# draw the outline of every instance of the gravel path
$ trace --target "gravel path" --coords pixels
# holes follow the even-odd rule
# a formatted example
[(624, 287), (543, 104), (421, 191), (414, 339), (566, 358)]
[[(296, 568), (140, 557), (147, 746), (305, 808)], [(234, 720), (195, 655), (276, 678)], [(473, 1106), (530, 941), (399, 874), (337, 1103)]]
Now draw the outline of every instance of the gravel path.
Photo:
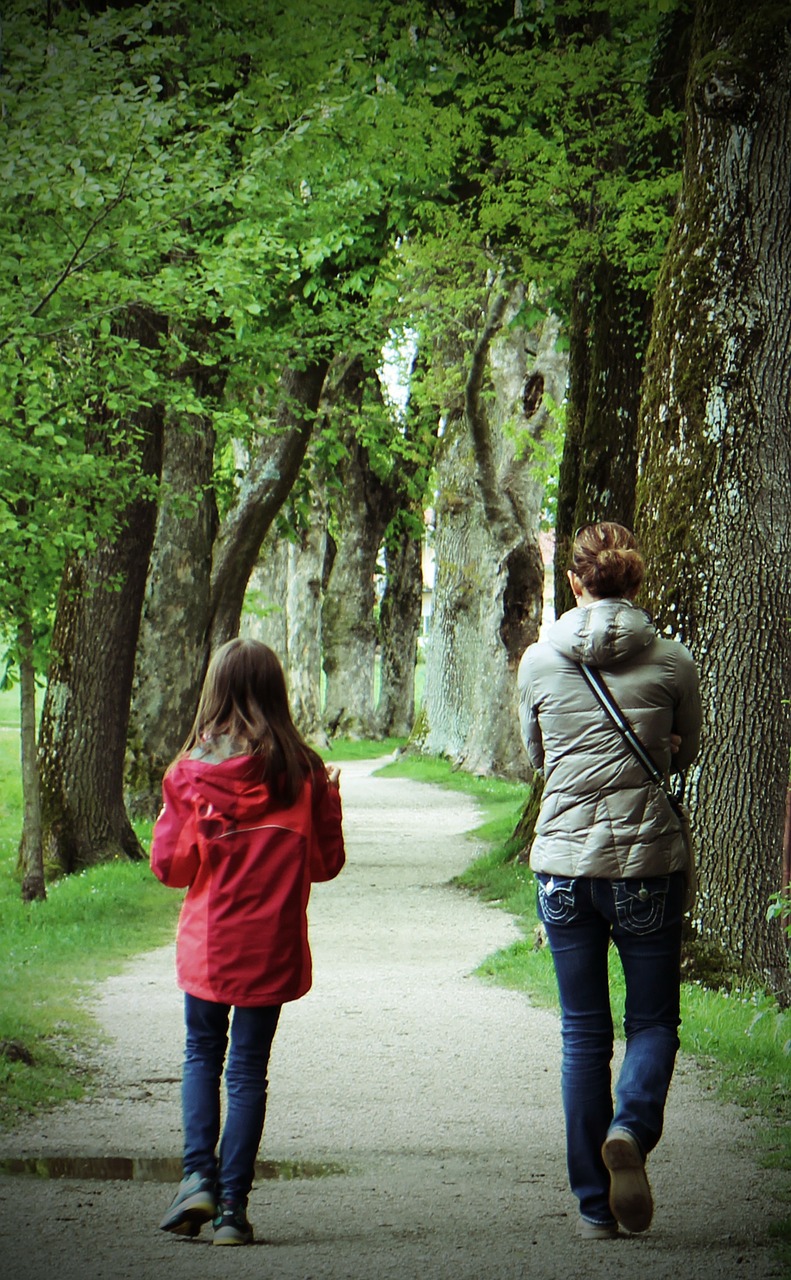
[(682, 1057), (671, 1090), (665, 1136), (649, 1166), (658, 1210), (648, 1236), (584, 1243), (574, 1237), (575, 1206), (567, 1190), (559, 1093), (559, 1026), (555, 1014), (532, 1008), (523, 995), (489, 986), (469, 975), (482, 959), (517, 936), (507, 914), (482, 904), (447, 883), (470, 862), (474, 848), (463, 835), (477, 822), (473, 804), (453, 792), (373, 775), (375, 763), (345, 764), (342, 779), (349, 862), (338, 881), (314, 889), (310, 919), (316, 976), (312, 993), (284, 1010), (271, 1061), (269, 1109), (262, 1156), (280, 1176), (259, 1179), (248, 1210), (259, 1239), (254, 1248), (216, 1251), (207, 1230), (195, 1242), (167, 1236), (156, 1225), (171, 1197), (180, 1146), (179, 1077), (182, 1046), (181, 999), (173, 983), (173, 947), (146, 954), (94, 989), (92, 1007), (107, 1041), (97, 1051), (100, 1074), (94, 1096), (0, 1135), (0, 1158), (70, 1158), (135, 1157), (134, 1180), (0, 1176), (0, 1260), (8, 1280), (207, 1280), (227, 1276), (303, 1280), (604, 1280), (640, 1276), (642, 1280), (781, 1278), (767, 1228), (786, 1212), (774, 1175), (753, 1163), (754, 1128), (741, 1112), (716, 1100), (695, 1065)]

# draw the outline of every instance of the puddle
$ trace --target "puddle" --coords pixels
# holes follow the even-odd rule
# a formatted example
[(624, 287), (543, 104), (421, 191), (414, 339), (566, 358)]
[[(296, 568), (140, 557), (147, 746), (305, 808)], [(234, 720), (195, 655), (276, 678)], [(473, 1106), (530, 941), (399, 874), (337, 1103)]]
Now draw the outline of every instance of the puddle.
[[(0, 1175), (33, 1176), (46, 1179), (60, 1179), (169, 1182), (178, 1183), (182, 1175), (181, 1159), (174, 1157), (156, 1157), (84, 1156), (52, 1156), (17, 1158), (0, 1158)], [(313, 1179), (346, 1173), (345, 1167), (335, 1163), (302, 1161), (256, 1161), (255, 1174), (257, 1180), (280, 1180)]]

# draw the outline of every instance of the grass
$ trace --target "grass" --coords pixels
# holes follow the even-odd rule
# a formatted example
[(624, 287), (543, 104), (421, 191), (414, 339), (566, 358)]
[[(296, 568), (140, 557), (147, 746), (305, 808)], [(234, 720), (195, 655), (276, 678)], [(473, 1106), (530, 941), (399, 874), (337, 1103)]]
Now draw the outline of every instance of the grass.
[(388, 738), (378, 742), (370, 742), (347, 739), (335, 739), (328, 748), (321, 747), (318, 752), (324, 760), (331, 763), (341, 763), (345, 761), (365, 760), (383, 757), (391, 754), (404, 746), (405, 740), (401, 738)]
[[(18, 728), (18, 693), (14, 690), (0, 692), (0, 961), (3, 973), (3, 999), (0, 1008), (0, 1124), (8, 1124), (14, 1117), (81, 1095), (88, 1079), (84, 1050), (96, 1030), (81, 1001), (89, 983), (119, 970), (127, 958), (172, 938), (181, 895), (166, 890), (151, 874), (146, 863), (114, 862), (50, 884), (46, 901), (24, 904), (21, 899), (17, 859), (22, 807)], [(151, 826), (142, 824), (138, 833), (147, 844)]]
[[(722, 1099), (735, 1102), (760, 1121), (754, 1155), (765, 1167), (777, 1169), (784, 1186), (791, 1186), (791, 1009), (781, 1010), (774, 999), (756, 987), (710, 990), (695, 982), (682, 983), (682, 1049), (697, 1059), (707, 1073), (707, 1083)], [(406, 756), (381, 771), (463, 790), (477, 799), (487, 817), (475, 834), (490, 845), (455, 882), (515, 916), (524, 937), (485, 960), (478, 970), (479, 977), (527, 993), (534, 1004), (558, 1010), (557, 991), (550, 951), (542, 944), (536, 911), (534, 878), (528, 867), (518, 861), (512, 834), (526, 798), (528, 788), (499, 780), (473, 778), (453, 770), (449, 762)], [(616, 949), (610, 948), (610, 982), (616, 1034), (621, 1034), (625, 983)], [(781, 1260), (791, 1269), (791, 1216), (772, 1228)]]

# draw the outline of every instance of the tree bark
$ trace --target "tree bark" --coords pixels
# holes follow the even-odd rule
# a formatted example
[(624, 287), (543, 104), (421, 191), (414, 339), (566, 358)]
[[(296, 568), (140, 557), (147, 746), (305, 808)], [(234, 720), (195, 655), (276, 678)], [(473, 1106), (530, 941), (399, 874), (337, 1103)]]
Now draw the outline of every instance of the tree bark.
[(415, 711), (415, 674), (422, 610), (422, 590), (421, 539), (407, 528), (386, 538), (385, 545), (386, 584), (380, 607), (380, 690), (377, 708), (378, 732), (383, 737), (408, 737), (412, 729)]
[(574, 530), (581, 525), (596, 520), (615, 520), (631, 528), (634, 518), (637, 466), (637, 432), (644, 359), (650, 332), (650, 300), (643, 291), (629, 288), (620, 273), (603, 258), (589, 277), (583, 272), (578, 279), (572, 311), (572, 340), (566, 437), (559, 489), (555, 569), (555, 606), (558, 614), (574, 606), (567, 576)]
[(237, 500), (223, 522), (214, 550), (211, 586), (209, 645), (211, 651), (238, 633), (245, 591), (267, 530), (288, 496), (304, 459), (313, 428), (328, 365), (327, 360), (318, 360), (303, 369), (289, 368), (284, 372), (281, 383), (281, 395), (274, 432), (264, 439), (242, 483)]
[(315, 475), (306, 519), (297, 529), (297, 541), (289, 543), (286, 602), (288, 687), (293, 716), (303, 734), (318, 747), (326, 746), (328, 742), (323, 720), (321, 689), (322, 651), (322, 604), (328, 569), (327, 511), (325, 499)]
[[(472, 359), (463, 413), (447, 426), (439, 469), (436, 545), (437, 568), (433, 613), (426, 659), (425, 722), (420, 728), (420, 743), (426, 752), (445, 755), (472, 772), (527, 776), (527, 767), (519, 735), (515, 687), (516, 671), (523, 649), (538, 637), (543, 597), (543, 568), (538, 542), (543, 485), (533, 472), (529, 450), (516, 450), (521, 435), (539, 439), (549, 417), (542, 393), (536, 400), (525, 393), (539, 381), (556, 403), (564, 397), (567, 361), (556, 352), (557, 323), (549, 317), (540, 335), (526, 343), (524, 330), (510, 324), (520, 310), (524, 295), (521, 286), (497, 290)], [(488, 409), (486, 393), (491, 386), (494, 407)], [(529, 360), (529, 350), (538, 350), (534, 360)]]
[(745, 7), (734, 0), (701, 0), (695, 14), (687, 104), (689, 126), (681, 200), (657, 297), (642, 416), (638, 527), (649, 565), (647, 588), (661, 627), (688, 643), (700, 663), (706, 719), (703, 753), (689, 781), (700, 857), (700, 894), (695, 918), (700, 938), (724, 949), (743, 969), (771, 986), (785, 1002), (791, 999), (788, 956), (778, 920), (766, 920), (767, 903), (782, 879), (782, 841), (791, 729), (786, 705), (791, 654), (791, 580), (785, 571), (791, 550), (791, 415), (787, 390), (791, 376), (791, 314), (787, 305), (791, 282), (791, 46), (787, 20), (773, 4)]
[[(323, 663), (326, 680), (324, 723), (331, 736), (340, 735), (360, 739), (376, 735), (374, 682), (377, 635), (374, 611), (375, 601), (374, 580), (381, 541), (396, 507), (395, 490), (375, 474), (367, 448), (362, 442), (354, 422), (345, 433), (346, 458), (339, 464), (334, 508), (336, 553), (322, 609)], [(343, 394), (348, 407), (359, 412), (367, 385), (381, 401), (381, 391), (375, 374), (366, 375), (362, 360), (357, 358), (344, 376)]]
[(212, 545), (217, 526), (217, 513), (212, 486), (214, 430), (208, 421), (194, 420), (188, 424), (170, 423), (165, 432), (160, 503), (142, 613), (131, 707), (126, 773), (127, 802), (132, 816), (154, 819), (161, 805), (161, 779), (186, 737), (195, 713), (197, 698), (205, 669)]
[[(297, 476), (311, 432), (326, 365), (323, 361), (301, 371), (290, 369), (284, 374), (274, 433), (261, 436), (258, 450), (219, 533), (211, 481), (214, 437), (207, 423), (193, 422), (191, 431), (175, 425), (168, 431), (166, 459), (167, 477), (148, 586), (137, 668), (128, 773), (130, 802), (136, 815), (151, 817), (159, 808), (161, 776), (186, 736), (193, 717), (212, 647), (237, 634), (247, 585), (263, 540)], [(212, 393), (217, 393), (217, 371), (210, 371)], [(196, 500), (192, 513), (185, 508), (185, 499)]]
[(248, 581), (240, 623), (239, 634), (257, 639), (275, 651), (286, 670), (287, 664), (287, 641), (288, 633), (286, 596), (289, 564), (289, 540), (273, 525), (269, 530), (260, 549), (259, 558)]
[[(156, 518), (156, 504), (145, 493), (132, 500), (122, 516), (122, 529), (114, 542), (100, 545), (94, 554), (68, 563), (61, 585), (52, 640), (53, 655), (42, 713), (39, 741), (41, 773), (44, 860), (66, 874), (117, 857), (141, 858), (144, 854), (124, 808), (123, 787), (124, 760), (137, 635)], [(141, 475), (157, 478), (161, 471), (163, 424), (160, 409), (142, 410), (129, 434), (139, 437)]]

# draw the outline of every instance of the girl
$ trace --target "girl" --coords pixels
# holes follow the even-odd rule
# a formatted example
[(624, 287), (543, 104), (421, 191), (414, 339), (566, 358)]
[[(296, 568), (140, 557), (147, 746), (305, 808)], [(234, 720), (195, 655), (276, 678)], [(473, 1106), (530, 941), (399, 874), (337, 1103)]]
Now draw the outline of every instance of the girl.
[[(307, 907), (311, 883), (335, 878), (345, 861), (338, 768), (326, 768), (303, 740), (292, 721), (282, 666), (272, 650), (256, 640), (237, 638), (220, 647), (210, 663), (191, 734), (163, 780), (163, 807), (152, 833), (151, 868), (164, 885), (187, 889), (179, 921), (176, 964), (178, 985), (185, 991), (186, 1044), (182, 1088), (184, 1142), (183, 1179), (160, 1228), (181, 1235), (196, 1236), (204, 1222), (213, 1220), (215, 1245), (244, 1245), (254, 1238), (245, 1212), (265, 1117), (268, 1061), (282, 1003), (300, 998), (311, 986), (311, 961), (307, 932)], [(220, 1145), (220, 1079), (225, 1064), (227, 1107)], [(231, 1007), (230, 1048), (225, 1062)]]
[[(578, 606), (561, 616), (549, 632), (548, 641), (526, 649), (518, 675), (522, 732), (531, 764), (544, 772), (545, 786), (529, 861), (538, 881), (538, 912), (547, 932), (559, 987), (562, 1035), (562, 1085), (570, 1182), (580, 1206), (579, 1233), (592, 1241), (649, 1228), (653, 1204), (644, 1161), (660, 1139), (667, 1093), (678, 1047), (681, 934), (688, 855), (680, 823), (663, 787), (654, 783), (605, 713), (578, 664), (596, 668), (661, 773), (683, 769), (692, 763), (698, 752), (702, 716), (697, 671), (689, 651), (681, 644), (659, 637), (649, 617), (632, 603), (645, 572), (633, 533), (617, 523), (599, 522), (576, 531), (569, 579)], [(610, 938), (620, 953), (626, 984), (626, 1048), (613, 1106), (610, 1071), (613, 1043), (607, 960)]]

